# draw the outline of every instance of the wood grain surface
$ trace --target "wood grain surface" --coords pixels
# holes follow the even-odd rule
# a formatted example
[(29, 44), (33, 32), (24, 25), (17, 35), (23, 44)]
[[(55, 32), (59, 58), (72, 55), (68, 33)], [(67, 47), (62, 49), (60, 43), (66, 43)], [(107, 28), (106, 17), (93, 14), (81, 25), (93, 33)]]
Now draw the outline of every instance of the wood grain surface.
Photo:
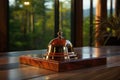
[(108, 47), (103, 47), (95, 48), (89, 47), (75, 48), (75, 52), (77, 52), (84, 53), (84, 57), (86, 57), (87, 59), (88, 54), (96, 54), (93, 56), (98, 56), (98, 55), (107, 57), (107, 63), (108, 64), (104, 65), (93, 67), (81, 69), (68, 71), (64, 72), (57, 72), (40, 68), (35, 67), (27, 65), (21, 64), (19, 62), (19, 56), (29, 54), (42, 54), (46, 52), (46, 50), (38, 50), (22, 51), (10, 52), (0, 53), (0, 80), (120, 80), (120, 47), (118, 46), (106, 46)]

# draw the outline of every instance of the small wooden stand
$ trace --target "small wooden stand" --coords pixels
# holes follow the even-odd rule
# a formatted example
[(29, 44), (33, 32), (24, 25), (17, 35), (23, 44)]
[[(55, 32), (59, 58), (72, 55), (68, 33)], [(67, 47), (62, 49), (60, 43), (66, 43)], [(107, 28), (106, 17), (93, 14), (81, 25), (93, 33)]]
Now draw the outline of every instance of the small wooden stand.
[(20, 58), (20, 63), (30, 65), (37, 67), (38, 67), (50, 70), (57, 71), (57, 72), (66, 71), (74, 70), (83, 68), (87, 68), (101, 65), (105, 65), (106, 63), (106, 57), (99, 57), (95, 58), (81, 59), (74, 59), (62, 61), (48, 60), (46, 60), (42, 58), (36, 58), (25, 55), (24, 56), (20, 56), (19, 60)]

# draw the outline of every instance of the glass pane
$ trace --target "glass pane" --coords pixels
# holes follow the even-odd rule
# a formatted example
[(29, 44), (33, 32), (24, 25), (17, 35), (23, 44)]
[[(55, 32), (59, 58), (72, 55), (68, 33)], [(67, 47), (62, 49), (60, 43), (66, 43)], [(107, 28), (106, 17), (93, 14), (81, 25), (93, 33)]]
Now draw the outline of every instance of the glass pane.
[[(94, 35), (90, 35), (90, 0), (83, 0), (83, 15), (84, 15), (84, 18), (83, 19), (84, 21), (83, 21), (83, 46), (89, 46), (89, 43), (90, 43), (90, 37), (93, 38), (92, 40), (94, 40)], [(96, 1), (97, 2), (97, 0), (93, 0), (93, 24), (95, 20)], [(92, 45), (94, 46), (94, 41), (92, 41)], [(94, 30), (94, 24), (92, 26)], [(92, 32), (92, 34), (95, 32)], [(93, 31), (95, 31), (93, 30)]]
[(89, 36), (90, 38), (89, 34), (89, 31), (90, 27), (89, 29), (90, 25), (89, 27), (90, 23), (90, 0), (83, 0), (83, 16), (84, 14), (83, 21), (83, 46), (88, 46), (89, 44)]
[[(108, 11), (108, 16), (114, 15), (114, 10), (115, 10), (115, 0), (107, 0), (107, 11)], [(112, 1), (112, 4), (111, 4), (111, 1)], [(112, 9), (111, 9), (112, 8)], [(111, 11), (112, 10), (112, 11)], [(111, 13), (112, 12), (112, 13)]]
[(54, 0), (9, 0), (9, 49), (10, 51), (23, 50), (40, 49), (47, 48), (47, 46), (49, 42), (54, 36)]
[(70, 24), (71, 20), (71, 0), (59, 0), (60, 4), (59, 8), (60, 12), (59, 15), (60, 19), (59, 23), (60, 21), (60, 26), (62, 27), (63, 33), (63, 37), (69, 40), (71, 40), (71, 35), (70, 37), (71, 33), (71, 22)]
[[(93, 39), (92, 43), (93, 41), (92, 45), (94, 46), (94, 39), (95, 41), (94, 36), (95, 38), (94, 31), (96, 30), (93, 30), (93, 35), (90, 36), (90, 0), (83, 0), (83, 12), (84, 16), (83, 27), (83, 46), (89, 46), (90, 38), (91, 36), (93, 38), (92, 41)], [(99, 0), (93, 0), (93, 23), (95, 22), (95, 14), (96, 16), (95, 12), (96, 13), (95, 9), (96, 11), (97, 1)], [(111, 0), (107, 0), (107, 12), (109, 17), (111, 14), (110, 12), (111, 4), (110, 2)], [(114, 14), (115, 0), (112, 0), (112, 15)], [(93, 24), (93, 29), (95, 29), (95, 25)]]

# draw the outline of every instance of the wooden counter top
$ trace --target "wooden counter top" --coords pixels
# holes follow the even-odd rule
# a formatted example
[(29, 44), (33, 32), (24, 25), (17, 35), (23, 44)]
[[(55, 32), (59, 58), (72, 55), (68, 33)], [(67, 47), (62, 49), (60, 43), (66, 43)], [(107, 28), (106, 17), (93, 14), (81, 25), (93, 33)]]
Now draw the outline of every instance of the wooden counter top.
[(104, 47), (95, 48), (91, 47), (87, 47), (75, 48), (75, 52), (83, 53), (83, 56), (87, 58), (88, 55), (89, 57), (89, 54), (96, 54), (93, 56), (102, 56), (107, 57), (107, 64), (105, 65), (89, 68), (87, 68), (76, 70), (69, 71), (63, 72), (56, 72), (40, 68), (35, 67), (22, 64), (19, 63), (19, 56), (27, 54), (43, 54), (47, 51), (45, 50), (36, 50), (22, 51), (10, 52), (0, 53), (0, 80), (33, 80), (120, 80), (120, 47), (118, 46), (108, 46)]

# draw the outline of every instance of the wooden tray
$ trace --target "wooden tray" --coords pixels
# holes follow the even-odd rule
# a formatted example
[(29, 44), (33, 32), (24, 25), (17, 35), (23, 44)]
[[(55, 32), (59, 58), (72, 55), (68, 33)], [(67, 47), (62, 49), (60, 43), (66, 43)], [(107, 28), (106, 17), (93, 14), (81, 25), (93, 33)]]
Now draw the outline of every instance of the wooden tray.
[(66, 71), (74, 70), (83, 68), (87, 68), (96, 66), (105, 65), (106, 63), (106, 57), (99, 57), (95, 58), (81, 59), (68, 60), (64, 61), (59, 61), (51, 60), (47, 60), (40, 58), (36, 58), (25, 55), (24, 56), (20, 56), (19, 60), (20, 58), (20, 63), (30, 65), (37, 67), (38, 67), (50, 70), (57, 71), (57, 72)]

